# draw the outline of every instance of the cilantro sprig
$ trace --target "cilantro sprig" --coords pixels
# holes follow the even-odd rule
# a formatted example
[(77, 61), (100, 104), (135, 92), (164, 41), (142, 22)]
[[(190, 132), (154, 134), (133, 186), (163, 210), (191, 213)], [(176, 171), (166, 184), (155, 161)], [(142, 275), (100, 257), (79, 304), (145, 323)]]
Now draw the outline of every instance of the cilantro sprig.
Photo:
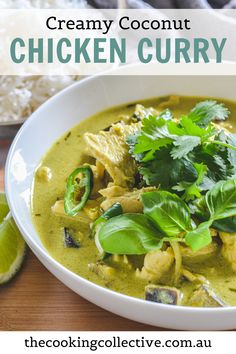
[(172, 113), (168, 110), (157, 116), (152, 115), (144, 118), (142, 121), (142, 128), (140, 132), (134, 136), (128, 138), (127, 142), (130, 147), (130, 152), (138, 164), (140, 173), (144, 181), (148, 185), (157, 186), (164, 190), (175, 191), (186, 201), (194, 200), (204, 194), (216, 183), (221, 180), (232, 178), (235, 174), (236, 148), (236, 139), (234, 135), (229, 133), (225, 133), (224, 129), (212, 122), (215, 121), (222, 121), (228, 118), (229, 114), (229, 110), (222, 104), (207, 100), (199, 103), (186, 115), (180, 117), (180, 119), (174, 119)]

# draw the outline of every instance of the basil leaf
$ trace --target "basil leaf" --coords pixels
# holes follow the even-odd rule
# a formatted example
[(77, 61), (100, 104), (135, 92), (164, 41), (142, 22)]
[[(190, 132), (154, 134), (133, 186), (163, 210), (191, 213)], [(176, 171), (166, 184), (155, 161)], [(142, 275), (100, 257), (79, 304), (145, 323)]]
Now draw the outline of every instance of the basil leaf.
[(232, 216), (236, 214), (236, 182), (235, 178), (230, 180), (218, 182), (206, 195), (206, 203), (210, 212), (210, 218), (213, 220), (217, 220), (226, 218)]
[(226, 232), (229, 233), (236, 233), (236, 218), (234, 216), (223, 219), (215, 221), (212, 225), (212, 227), (220, 231)]
[[(204, 221), (208, 220), (210, 216), (209, 211), (206, 204), (206, 200), (205, 197), (200, 197), (202, 198), (197, 199), (191, 204), (190, 205), (191, 210), (192, 208), (192, 213), (196, 215), (199, 220), (203, 222)], [(217, 220), (213, 222), (212, 227), (217, 230), (230, 233), (235, 233), (236, 231), (236, 218), (235, 216), (231, 216), (223, 219)]]
[(157, 191), (153, 192), (142, 193), (141, 197), (144, 207), (144, 214), (148, 216), (152, 220), (154, 224), (159, 230), (165, 234), (170, 237), (175, 237), (182, 232), (186, 232), (192, 229), (191, 223), (190, 212), (187, 206), (182, 199), (180, 199), (177, 195), (164, 191)]
[(161, 235), (159, 231), (155, 229), (151, 222), (149, 221), (148, 217), (142, 214), (122, 214), (124, 215), (117, 216), (110, 219), (102, 225), (98, 232), (98, 238), (100, 245), (105, 252), (111, 254), (141, 255), (153, 250), (159, 249), (162, 245), (165, 238)]
[(193, 251), (197, 251), (211, 243), (212, 240), (209, 228), (211, 225), (211, 221), (207, 221), (200, 224), (199, 224), (197, 228), (187, 233), (185, 237), (185, 241), (188, 246), (190, 246)]

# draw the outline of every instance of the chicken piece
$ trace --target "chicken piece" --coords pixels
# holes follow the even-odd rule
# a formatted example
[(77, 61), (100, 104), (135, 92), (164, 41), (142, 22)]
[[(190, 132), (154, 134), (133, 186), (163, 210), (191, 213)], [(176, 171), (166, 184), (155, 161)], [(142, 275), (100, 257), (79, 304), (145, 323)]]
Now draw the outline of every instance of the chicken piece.
[(89, 218), (90, 219), (94, 221), (95, 220), (99, 217), (101, 213), (100, 212), (100, 207), (99, 200), (88, 200), (86, 204), (83, 209), (83, 211)]
[(141, 127), (141, 123), (135, 123), (128, 125), (122, 123), (119, 123), (112, 125), (109, 131), (101, 131), (97, 134), (87, 133), (84, 134), (84, 138), (86, 145), (87, 153), (91, 156), (98, 160), (105, 168), (116, 185), (124, 187), (132, 187), (134, 184), (134, 178), (137, 171), (136, 165), (134, 160), (128, 152), (129, 148), (126, 142), (127, 137), (137, 132)]
[(182, 276), (187, 280), (190, 282), (195, 283), (207, 284), (208, 282), (207, 280), (203, 275), (199, 274), (195, 274), (186, 269), (183, 268), (182, 271)]
[(226, 305), (214, 292), (209, 286), (205, 285), (200, 285), (192, 294), (190, 298), (188, 303), (190, 306), (199, 307), (225, 307)]
[(112, 125), (109, 131), (109, 133), (114, 134), (121, 137), (125, 142), (130, 135), (134, 134), (141, 129), (142, 125), (142, 123), (141, 122), (129, 124), (125, 124), (124, 122), (119, 122), (117, 123)]
[(128, 255), (121, 255), (115, 254), (113, 255), (112, 256), (112, 261), (116, 263), (118, 263), (124, 265), (129, 269), (132, 269), (133, 268), (132, 264), (127, 256)]
[(155, 115), (155, 116), (159, 114), (159, 112), (155, 109), (152, 107), (146, 108), (142, 105), (141, 104), (137, 104), (135, 108), (134, 117), (140, 120), (142, 120), (142, 119), (150, 116), (151, 115)]
[(93, 174), (93, 187), (90, 196), (91, 199), (96, 199), (99, 195), (99, 190), (105, 187), (104, 174), (104, 167), (99, 163), (97, 163), (96, 166), (92, 165), (89, 166), (91, 167)]
[(222, 252), (223, 257), (229, 262), (234, 272), (236, 272), (236, 234), (223, 232), (219, 232), (219, 235), (223, 243)]
[(101, 203), (101, 207), (105, 210), (109, 209), (112, 205), (116, 203), (120, 203), (122, 207), (123, 212), (126, 213), (141, 213), (143, 210), (143, 205), (140, 199), (142, 193), (152, 191), (156, 189), (155, 187), (147, 187), (140, 189), (134, 189), (131, 191), (125, 188), (117, 186), (112, 186), (105, 189), (99, 191), (99, 192), (102, 196), (106, 197), (106, 200)]
[(175, 305), (180, 305), (182, 297), (181, 293), (178, 289), (173, 287), (161, 286), (150, 284), (145, 287), (145, 298), (147, 301), (151, 301), (164, 304)]
[(52, 213), (57, 216), (60, 217), (70, 220), (74, 220), (83, 223), (88, 224), (90, 220), (89, 218), (83, 210), (80, 211), (74, 216), (73, 217), (66, 214), (64, 208), (64, 200), (59, 200), (55, 202), (55, 203), (51, 208)]
[(97, 175), (99, 179), (103, 179), (104, 178), (105, 170), (104, 166), (98, 161), (96, 161), (96, 169)]
[(180, 102), (180, 96), (175, 95), (171, 95), (166, 99), (168, 100), (164, 101), (158, 105), (158, 108), (161, 109), (161, 110), (170, 108), (170, 107), (178, 105)]
[(36, 174), (37, 178), (42, 182), (49, 182), (51, 180), (52, 176), (52, 172), (50, 168), (46, 166), (41, 166), (37, 169)]
[(180, 247), (182, 258), (184, 264), (193, 264), (200, 263), (216, 255), (216, 254), (218, 250), (218, 246), (216, 242), (212, 242), (212, 243), (203, 248), (198, 251), (195, 252), (190, 249), (192, 248), (182, 245), (180, 245)]
[(217, 237), (218, 235), (218, 231), (216, 229), (210, 228), (210, 231), (211, 237)]
[(107, 265), (103, 262), (101, 261), (96, 262), (98, 263), (92, 263), (88, 264), (88, 268), (93, 272), (95, 273), (103, 279), (108, 280), (110, 280), (114, 278), (116, 271), (115, 273), (115, 269)]
[(115, 185), (113, 183), (109, 183), (111, 184), (108, 184), (107, 188), (101, 189), (99, 192), (102, 196), (109, 199), (110, 198), (123, 196), (125, 193), (129, 192), (129, 189)]
[(169, 247), (166, 251), (162, 251), (160, 250), (154, 251), (147, 253), (144, 259), (144, 266), (143, 266), (141, 271), (137, 270), (136, 271), (136, 276), (148, 281), (156, 283), (160, 281), (168, 272), (171, 268), (174, 262), (174, 255), (172, 250), (173, 249)]

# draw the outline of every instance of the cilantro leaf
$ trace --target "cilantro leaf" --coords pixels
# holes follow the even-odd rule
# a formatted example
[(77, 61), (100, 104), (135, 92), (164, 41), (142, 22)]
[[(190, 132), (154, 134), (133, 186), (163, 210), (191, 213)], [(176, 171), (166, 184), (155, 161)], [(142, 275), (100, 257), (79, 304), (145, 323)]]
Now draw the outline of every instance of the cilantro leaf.
[(202, 138), (207, 138), (214, 134), (216, 131), (215, 127), (212, 125), (210, 125), (206, 128), (202, 128), (200, 127), (189, 118), (189, 116), (182, 116), (180, 121), (179, 123), (172, 121), (168, 122), (168, 128), (170, 133), (173, 134), (180, 136), (183, 135), (187, 135), (196, 136)]
[(127, 141), (132, 155), (137, 162), (140, 174), (147, 185), (160, 186), (162, 189), (178, 191), (186, 201), (194, 200), (195, 198), (199, 198), (214, 186), (218, 181), (232, 178), (236, 173), (236, 135), (225, 133), (224, 129), (218, 130), (215, 125), (211, 123), (211, 119), (225, 119), (229, 113), (223, 104), (219, 104), (215, 101), (205, 101), (197, 104), (188, 115), (182, 116), (179, 121), (173, 119), (171, 111), (166, 110), (158, 116), (152, 115), (147, 116), (142, 119), (142, 126), (140, 131), (136, 135), (129, 137)]
[(230, 112), (229, 111), (224, 105), (225, 104), (220, 104), (213, 100), (207, 100), (199, 103), (193, 108), (188, 116), (191, 120), (201, 126), (205, 126), (209, 124), (211, 121), (216, 120), (224, 120), (228, 118)]
[(172, 143), (173, 139), (167, 128), (166, 121), (163, 117), (150, 116), (143, 119), (143, 124), (141, 132), (137, 137), (137, 143), (133, 149), (134, 154), (138, 154), (152, 150), (154, 151), (158, 150), (162, 147)]
[(204, 176), (201, 184), (201, 191), (206, 191), (211, 189), (215, 185), (215, 181), (209, 177), (208, 176)]
[(180, 192), (184, 191), (183, 198), (184, 200), (188, 201), (192, 200), (196, 198), (201, 198), (201, 188), (200, 186), (202, 182), (207, 171), (207, 166), (202, 164), (194, 164), (194, 166), (198, 174), (198, 176), (195, 182), (194, 183), (183, 181), (178, 183), (178, 185), (173, 187), (172, 189)]
[(196, 163), (203, 164), (207, 166), (208, 170), (206, 176), (215, 183), (220, 180), (223, 180), (229, 178), (227, 177), (232, 177), (232, 174), (229, 169), (227, 158), (226, 159), (222, 150), (221, 152), (218, 146), (210, 145), (205, 148), (201, 146), (201, 147), (195, 149), (194, 154), (190, 153), (190, 159)]
[(193, 183), (197, 179), (198, 175), (196, 170), (192, 162), (184, 158), (180, 159), (173, 159), (170, 153), (170, 148), (163, 148), (157, 152), (153, 160), (145, 163), (141, 163), (140, 172), (143, 178), (147, 185), (156, 186), (160, 185), (161, 189), (171, 190), (172, 186), (178, 185), (177, 184), (182, 181), (185, 181)]
[(171, 156), (175, 159), (180, 159), (183, 157), (187, 157), (188, 153), (194, 149), (194, 148), (200, 144), (201, 144), (201, 140), (199, 137), (195, 136), (191, 136), (183, 135), (185, 136), (180, 136), (176, 138), (176, 139), (173, 143), (174, 147), (171, 152)]

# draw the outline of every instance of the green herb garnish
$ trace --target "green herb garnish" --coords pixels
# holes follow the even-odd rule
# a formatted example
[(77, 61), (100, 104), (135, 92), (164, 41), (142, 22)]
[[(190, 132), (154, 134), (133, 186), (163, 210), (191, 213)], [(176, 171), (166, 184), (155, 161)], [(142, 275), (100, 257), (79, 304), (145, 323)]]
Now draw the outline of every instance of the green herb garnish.
[(212, 120), (224, 120), (229, 116), (229, 111), (223, 104), (219, 104), (215, 101), (204, 101), (196, 105), (189, 114), (182, 116), (178, 121), (172, 120), (172, 115), (168, 114), (168, 119), (165, 118), (166, 114), (164, 111), (160, 116), (150, 116), (143, 119), (141, 131), (134, 136), (128, 138), (127, 142), (130, 147), (130, 152), (138, 164), (140, 173), (145, 183), (152, 186), (159, 186), (162, 190), (177, 191), (184, 200), (189, 201), (198, 198), (208, 190), (218, 181), (228, 179), (233, 177), (235, 173), (236, 151), (236, 139), (234, 134), (225, 133), (223, 129), (215, 126)]
[(223, 104), (219, 104), (215, 101), (204, 101), (196, 105), (187, 115), (181, 116), (179, 120), (174, 120), (172, 113), (168, 110), (157, 116), (153, 115), (145, 116), (142, 120), (142, 128), (137, 134), (129, 137), (127, 141), (130, 148), (130, 152), (135, 159), (144, 184), (158, 187), (159, 190), (142, 194), (143, 214), (124, 214), (110, 219), (103, 223), (98, 233), (99, 242), (104, 251), (113, 254), (144, 254), (152, 250), (161, 248), (165, 241), (171, 242), (176, 241), (186, 243), (194, 252), (208, 245), (212, 240), (210, 230), (211, 226), (221, 231), (232, 232), (236, 231), (236, 168), (236, 135), (226, 131), (212, 121), (224, 121), (229, 115), (229, 111)]
[(92, 225), (91, 232), (92, 236), (95, 236), (97, 229), (103, 223), (110, 219), (123, 213), (122, 207), (120, 203), (118, 203), (118, 202), (114, 204), (99, 217), (94, 221)]
[(144, 254), (161, 247), (164, 241), (164, 236), (154, 227), (149, 219), (146, 215), (142, 214), (122, 214), (124, 215), (117, 216), (109, 220), (101, 226), (99, 230), (98, 235), (99, 242), (102, 248), (106, 253), (113, 254), (118, 254), (135, 255)]
[(143, 254), (162, 247), (164, 241), (174, 241), (185, 242), (194, 252), (208, 245), (211, 241), (210, 228), (215, 221), (230, 217), (236, 214), (236, 179), (231, 180), (225, 181), (217, 183), (212, 190), (207, 193), (202, 202), (206, 207), (209, 219), (196, 226), (192, 218), (187, 204), (176, 195), (163, 191), (159, 191), (149, 192), (142, 194), (142, 200), (144, 207), (144, 214), (125, 214), (112, 218), (101, 226), (98, 233), (98, 238), (101, 246), (105, 252), (113, 254)]

